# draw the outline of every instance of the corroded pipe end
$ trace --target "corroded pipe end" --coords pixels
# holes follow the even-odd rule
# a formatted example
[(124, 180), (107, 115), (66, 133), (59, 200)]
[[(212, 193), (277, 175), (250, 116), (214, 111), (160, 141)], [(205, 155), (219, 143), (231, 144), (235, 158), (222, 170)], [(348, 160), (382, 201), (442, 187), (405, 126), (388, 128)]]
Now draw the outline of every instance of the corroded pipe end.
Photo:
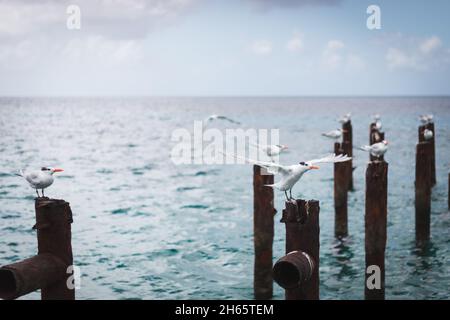
[(293, 289), (298, 287), (310, 279), (316, 267), (316, 263), (311, 256), (301, 251), (292, 251), (285, 256), (278, 260), (275, 264), (273, 268), (273, 277), (276, 283), (285, 289)]
[(15, 299), (39, 289), (45, 288), (62, 279), (66, 275), (67, 267), (65, 263), (62, 260), (51, 254), (40, 254), (31, 258), (12, 264), (0, 268), (0, 299)]

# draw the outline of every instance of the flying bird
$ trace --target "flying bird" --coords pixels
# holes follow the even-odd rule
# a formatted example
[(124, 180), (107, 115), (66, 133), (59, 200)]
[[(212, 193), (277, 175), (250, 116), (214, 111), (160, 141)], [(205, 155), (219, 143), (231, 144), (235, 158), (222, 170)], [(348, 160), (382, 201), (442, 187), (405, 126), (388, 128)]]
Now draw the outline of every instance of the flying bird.
[(322, 133), (322, 135), (328, 138), (334, 139), (334, 140), (338, 141), (341, 137), (343, 132), (346, 132), (346, 130), (341, 129), (337, 129), (324, 133)]
[(351, 113), (347, 113), (347, 114), (338, 119), (338, 123), (339, 122), (342, 124), (344, 124), (350, 121), (351, 119)]
[(419, 118), (419, 119), (423, 125), (425, 125), (433, 122), (434, 116), (432, 114), (428, 114), (426, 115), (421, 115)]
[(222, 115), (218, 115), (215, 114), (211, 115), (204, 120), (204, 123), (207, 124), (213, 121), (217, 120), (221, 120), (229, 122), (233, 124), (241, 125), (239, 124), (242, 124), (238, 121), (232, 119), (228, 117)]
[(251, 145), (264, 152), (267, 156), (271, 158), (273, 163), (273, 157), (277, 156), (284, 151), (288, 149), (288, 146), (286, 145), (274, 144), (276, 145), (263, 145), (259, 144), (251, 143)]
[[(272, 187), (284, 192), (287, 200), (293, 199), (292, 194), (292, 188), (306, 172), (315, 169), (320, 169), (316, 164), (323, 163), (333, 163), (351, 160), (351, 158), (346, 155), (338, 155), (332, 154), (325, 157), (311, 160), (297, 164), (287, 166), (269, 162), (260, 161), (244, 158), (247, 163), (258, 165), (267, 169), (269, 173), (275, 174), (279, 173), (281, 175), (281, 179), (276, 183), (265, 186)], [(236, 158), (241, 158), (237, 156), (233, 156)], [(289, 198), (287, 192), (287, 191), (289, 191)]]
[(364, 146), (363, 145), (360, 149), (364, 151), (370, 152), (371, 155), (378, 158), (385, 154), (388, 148), (388, 141), (384, 140), (383, 141), (376, 143), (373, 144), (369, 146), (368, 145)]
[(424, 139), (427, 140), (427, 141), (432, 139), (433, 137), (433, 131), (428, 129), (425, 129), (423, 135), (424, 133)]
[(34, 189), (36, 189), (37, 196), (40, 197), (38, 190), (40, 189), (42, 192), (42, 197), (44, 197), (44, 189), (48, 187), (53, 184), (54, 180), (53, 174), (55, 173), (64, 171), (63, 169), (47, 167), (43, 167), (39, 170), (31, 171), (26, 170), (26, 171), (22, 170), (16, 175), (23, 177), (30, 185)]

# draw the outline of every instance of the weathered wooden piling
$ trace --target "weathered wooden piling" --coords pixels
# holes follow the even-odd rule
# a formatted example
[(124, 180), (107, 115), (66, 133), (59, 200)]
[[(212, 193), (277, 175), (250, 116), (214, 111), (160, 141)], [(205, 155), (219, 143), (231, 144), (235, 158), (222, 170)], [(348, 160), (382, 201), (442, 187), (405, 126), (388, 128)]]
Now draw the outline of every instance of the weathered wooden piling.
[(31, 258), (0, 268), (0, 298), (7, 299), (14, 299), (32, 292), (41, 288), (41, 296), (42, 300), (75, 300), (75, 289), (69, 288), (68, 283), (72, 274), (68, 272), (68, 267), (73, 265), (72, 249), (71, 244), (71, 233), (72, 213), (69, 205), (66, 201), (46, 198), (37, 198), (35, 203), (36, 219), (36, 225), (32, 228), (37, 230), (38, 248), (38, 254)]
[[(319, 202), (315, 200), (306, 201), (302, 200), (293, 200), (291, 201), (286, 201), (281, 220), (286, 226), (286, 256), (278, 261), (281, 265), (277, 264), (277, 268), (274, 268), (274, 280), (285, 289), (285, 294), (286, 300), (319, 300), (319, 251), (320, 247), (319, 236), (320, 232), (319, 223)], [(289, 254), (295, 251), (301, 252), (289, 257)], [(280, 272), (284, 270), (289, 273)], [(299, 285), (294, 286), (295, 282)], [(291, 266), (285, 265), (290, 263)]]
[[(432, 186), (436, 185), (436, 173), (435, 142), (435, 128), (434, 123), (427, 123), (429, 124), (419, 126), (418, 131), (419, 142), (423, 142), (428, 141), (431, 145), (431, 151), (430, 149), (431, 157), (431, 182)], [(424, 133), (426, 129), (430, 130), (433, 132), (433, 136), (430, 140), (425, 140)]]
[(416, 243), (418, 246), (422, 246), (428, 242), (430, 237), (430, 225), (431, 203), (431, 189), (432, 183), (431, 164), (432, 146), (430, 142), (419, 142), (416, 147), (415, 196), (415, 216), (416, 238)]
[[(365, 261), (366, 263), (365, 300), (383, 300), (385, 296), (385, 251), (387, 234), (386, 230), (387, 224), (387, 193), (388, 171), (388, 164), (383, 161), (373, 161), (368, 164), (366, 175), (366, 192), (365, 215)], [(372, 287), (369, 283), (372, 279), (369, 279), (371, 275), (367, 271), (370, 266), (376, 266), (380, 270), (379, 279), (379, 286)]]
[(262, 174), (264, 169), (256, 165), (253, 168), (254, 210), (254, 248), (255, 252), (254, 269), (254, 295), (255, 299), (271, 299), (273, 294), (272, 259), (272, 249), (274, 233), (274, 216), (276, 212), (274, 205), (274, 194), (273, 189), (265, 186), (274, 182), (274, 176), (270, 174)]
[[(351, 170), (347, 162), (339, 162), (334, 164), (334, 196), (335, 218), (335, 235), (338, 239), (348, 235), (348, 203), (348, 185), (349, 177), (348, 173), (349, 169)], [(334, 151), (337, 156), (344, 153), (342, 145), (336, 142), (334, 146)]]
[[(344, 146), (343, 144), (344, 153), (350, 157), (353, 157), (353, 140), (352, 127), (351, 120), (347, 121), (349, 122), (344, 123), (342, 127), (343, 131), (343, 140)], [(353, 159), (346, 162), (348, 165), (350, 169), (348, 172), (349, 177), (348, 182), (348, 190), (350, 191), (354, 190), (353, 177)]]
[(450, 172), (448, 175), (448, 208), (450, 211)]

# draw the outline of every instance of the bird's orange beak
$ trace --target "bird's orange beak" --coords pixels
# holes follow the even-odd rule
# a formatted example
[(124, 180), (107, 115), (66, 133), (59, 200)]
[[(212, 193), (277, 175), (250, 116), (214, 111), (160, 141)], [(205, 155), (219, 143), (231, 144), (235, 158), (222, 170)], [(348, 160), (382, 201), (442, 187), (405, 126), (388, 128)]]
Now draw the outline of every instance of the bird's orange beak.
[(63, 172), (64, 170), (60, 168), (55, 168), (54, 167), (53, 172)]
[(309, 166), (309, 169), (320, 169), (320, 167), (316, 166), (312, 165), (314, 166)]

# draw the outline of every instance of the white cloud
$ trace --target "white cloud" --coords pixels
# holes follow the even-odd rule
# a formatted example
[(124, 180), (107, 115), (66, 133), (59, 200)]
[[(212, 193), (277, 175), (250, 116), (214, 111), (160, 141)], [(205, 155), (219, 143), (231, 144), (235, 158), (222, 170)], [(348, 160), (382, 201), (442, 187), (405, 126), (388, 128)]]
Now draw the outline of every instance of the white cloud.
[(251, 48), (252, 52), (258, 55), (269, 55), (272, 51), (273, 47), (271, 42), (267, 40), (257, 40), (259, 41), (254, 41), (251, 46)]
[(387, 53), (386, 55), (386, 59), (388, 66), (390, 69), (401, 68), (409, 68), (418, 69), (419, 66), (414, 56), (410, 55), (399, 49), (395, 48), (389, 48)]
[(349, 54), (347, 57), (347, 67), (352, 70), (359, 71), (363, 70), (366, 68), (366, 64), (364, 60), (359, 56), (355, 54)]
[(129, 65), (135, 64), (139, 62), (143, 56), (143, 51), (141, 42), (138, 40), (128, 40), (108, 39), (101, 36), (90, 36), (86, 38), (76, 38), (69, 41), (62, 49), (62, 53), (64, 57), (73, 62), (90, 63), (96, 65), (119, 66), (124, 64)]
[(441, 47), (442, 43), (442, 42), (439, 37), (435, 36), (433, 36), (429, 38), (424, 40), (420, 45), (420, 51), (425, 54), (431, 53)]
[(401, 69), (407, 69), (419, 71), (424, 71), (439, 67), (440, 68), (448, 64), (449, 62), (449, 56), (448, 49), (443, 48), (443, 44), (439, 37), (435, 36), (424, 39), (403, 39), (403, 37), (399, 38), (395, 46), (389, 47), (385, 57), (387, 65), (390, 70)]
[[(194, 6), (199, 0), (81, 0), (75, 2), (81, 8), (82, 28), (89, 28), (89, 32), (108, 37), (136, 38), (143, 37), (152, 29), (162, 24), (169, 24), (182, 14)], [(23, 0), (0, 0), (0, 36), (11, 36), (26, 35), (32, 33), (37, 33), (50, 26), (53, 32), (66, 32), (66, 22), (67, 16), (66, 9), (69, 3), (58, 0), (35, 1)]]
[(303, 50), (304, 45), (302, 36), (298, 34), (296, 34), (290, 39), (286, 45), (286, 49), (291, 52), (299, 52)]
[(343, 55), (342, 51), (345, 47), (344, 43), (342, 41), (336, 40), (330, 40), (327, 44), (327, 45), (322, 54), (322, 63), (326, 68), (331, 69), (335, 69), (339, 67), (340, 66), (343, 59)]

